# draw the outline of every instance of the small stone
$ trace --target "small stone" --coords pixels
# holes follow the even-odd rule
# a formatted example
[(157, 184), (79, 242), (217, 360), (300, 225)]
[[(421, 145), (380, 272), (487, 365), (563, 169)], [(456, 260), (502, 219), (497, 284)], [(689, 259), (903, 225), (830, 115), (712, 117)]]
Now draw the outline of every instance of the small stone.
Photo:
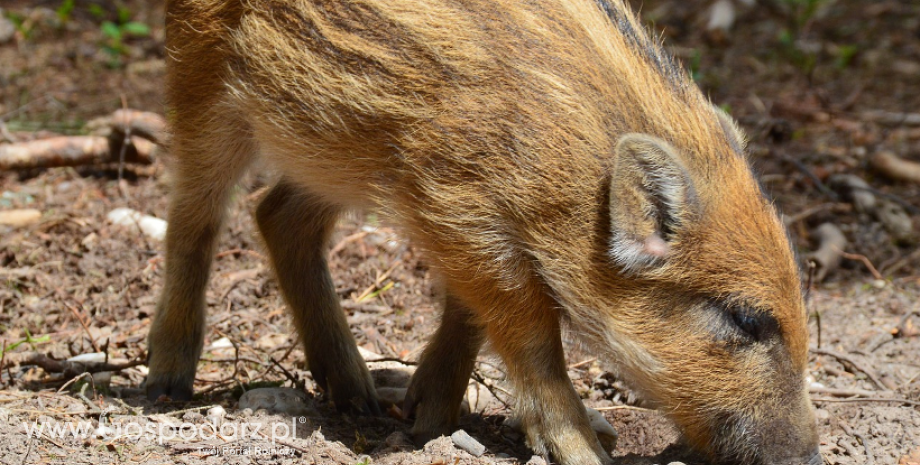
[(305, 415), (313, 410), (307, 404), (309, 399), (305, 393), (299, 390), (290, 388), (277, 388), (259, 388), (248, 391), (242, 395), (239, 401), (238, 406), (239, 410), (250, 409), (257, 412), (261, 409), (274, 413), (291, 415), (292, 416)]
[(16, 32), (16, 27), (14, 23), (3, 15), (0, 13), (0, 44), (6, 43), (11, 40), (14, 36)]
[(822, 422), (829, 419), (830, 415), (828, 411), (822, 408), (818, 408), (820, 409), (815, 409), (815, 415), (816, 419), (820, 422)]
[(111, 428), (103, 425), (99, 425), (95, 431), (95, 437), (104, 439), (114, 435), (114, 430)]
[(208, 422), (214, 426), (219, 427), (222, 423), (226, 414), (226, 412), (224, 408), (220, 406), (216, 406), (208, 410), (207, 415)]
[(114, 224), (131, 227), (138, 228), (147, 236), (156, 240), (161, 240), (165, 239), (167, 225), (166, 221), (149, 215), (145, 215), (141, 213), (128, 208), (116, 208), (107, 214), (108, 221)]
[(182, 417), (183, 421), (190, 423), (197, 423), (206, 418), (200, 412), (196, 411), (190, 411), (185, 413)]
[(671, 462), (667, 465), (686, 465), (682, 462)]
[(453, 433), (450, 438), (457, 447), (467, 452), (476, 457), (480, 457), (484, 454), (486, 449), (485, 446), (480, 443), (463, 430), (461, 429)]
[(533, 455), (526, 463), (525, 465), (547, 465), (547, 462), (541, 456), (537, 455)]
[(402, 405), (407, 393), (407, 388), (383, 387), (384, 388), (377, 388), (376, 391), (379, 401), (385, 405), (393, 405), (402, 406)]
[(414, 446), (411, 438), (405, 433), (401, 431), (396, 431), (388, 436), (385, 440), (386, 445), (392, 448), (413, 448)]
[(427, 442), (422, 448), (423, 452), (430, 455), (445, 456), (451, 453), (454, 449), (454, 445), (450, 438), (442, 435)]
[(596, 433), (601, 444), (608, 452), (615, 450), (618, 438), (618, 433), (610, 423), (606, 419), (601, 412), (595, 409), (586, 407), (586, 412), (588, 416), (591, 427)]

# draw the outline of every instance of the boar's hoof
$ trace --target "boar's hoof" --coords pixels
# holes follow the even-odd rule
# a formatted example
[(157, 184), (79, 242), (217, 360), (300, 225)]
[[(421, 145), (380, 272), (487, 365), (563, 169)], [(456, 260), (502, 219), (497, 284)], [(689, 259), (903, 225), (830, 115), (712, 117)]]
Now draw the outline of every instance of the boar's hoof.
[(369, 392), (365, 389), (357, 389), (359, 388), (344, 390), (340, 387), (332, 391), (332, 398), (337, 410), (364, 416), (382, 416), (382, 412), (375, 394), (372, 386)]
[(156, 378), (151, 374), (148, 378), (146, 384), (146, 390), (147, 398), (151, 401), (156, 401), (162, 398), (174, 401), (190, 401), (193, 396), (193, 390), (192, 383), (176, 379), (164, 379), (161, 377)]

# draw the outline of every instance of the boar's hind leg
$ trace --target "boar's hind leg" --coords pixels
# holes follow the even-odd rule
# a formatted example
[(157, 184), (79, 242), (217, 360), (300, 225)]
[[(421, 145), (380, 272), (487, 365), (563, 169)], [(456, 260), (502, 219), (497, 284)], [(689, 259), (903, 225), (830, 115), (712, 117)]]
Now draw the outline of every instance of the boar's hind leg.
[(505, 362), (515, 389), (517, 414), (522, 421), (530, 447), (540, 454), (550, 453), (561, 465), (587, 465), (610, 464), (610, 458), (600, 445), (596, 435), (590, 425), (585, 408), (568, 377), (565, 362), (558, 313), (547, 308), (543, 311), (525, 313), (512, 318), (496, 319), (491, 321), (487, 329), (489, 341)]
[(406, 414), (411, 414), (418, 406), (418, 410), (412, 432), (416, 439), (422, 442), (441, 435), (449, 435), (458, 422), (462, 399), (466, 392), (472, 370), (483, 339), (481, 328), (473, 324), (470, 310), (448, 293), (445, 301), (444, 312), (440, 326), (422, 355), (419, 367), (411, 381), (404, 405)]
[(316, 382), (329, 393), (338, 409), (367, 414), (380, 414), (373, 382), (365, 363), (358, 351), (341, 308), (325, 258), (327, 242), (339, 212), (338, 208), (283, 180), (273, 187), (257, 208), (256, 218), (270, 254), (283, 295), (293, 314), (294, 322), (304, 343), (309, 367)]
[[(212, 260), (230, 189), (234, 186), (252, 158), (255, 149), (245, 140), (231, 140), (225, 137), (207, 138), (205, 129), (199, 125), (182, 124), (177, 120), (172, 149), (174, 161), (166, 239), (165, 282), (149, 334), (148, 347), (149, 374), (146, 381), (146, 391), (149, 399), (154, 400), (164, 394), (174, 400), (191, 400), (194, 377), (203, 342), (205, 321), (205, 294)], [(216, 133), (235, 131), (226, 128), (233, 123), (225, 122)], [(196, 127), (192, 132), (181, 130), (188, 127)], [(180, 119), (186, 114), (179, 112)]]

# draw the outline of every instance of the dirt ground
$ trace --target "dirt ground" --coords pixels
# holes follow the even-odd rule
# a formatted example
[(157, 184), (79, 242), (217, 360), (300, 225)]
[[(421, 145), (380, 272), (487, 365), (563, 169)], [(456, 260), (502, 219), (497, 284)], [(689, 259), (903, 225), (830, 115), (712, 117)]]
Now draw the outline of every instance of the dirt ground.
[[(163, 279), (163, 245), (133, 228), (110, 224), (105, 215), (124, 206), (167, 220), (168, 152), (150, 166), (127, 165), (119, 182), (117, 165), (0, 172), (0, 212), (28, 208), (42, 212), (39, 220), (24, 226), (0, 225), (0, 420), (0, 464), (88, 463), (283, 464), (458, 464), (538, 463), (518, 432), (502, 423), (510, 415), (501, 364), (485, 352), (474, 373), (491, 394), (461, 420), (461, 427), (487, 448), (476, 458), (445, 437), (415, 448), (406, 436), (411, 425), (394, 414), (374, 419), (337, 414), (313, 383), (251, 220), (252, 200), (264, 184), (255, 173), (236, 191), (208, 293), (208, 334), (191, 404), (149, 403), (139, 388), (146, 372), (143, 364), (71, 382), (28, 361), (38, 353), (56, 360), (102, 351), (113, 364), (144, 360), (149, 324)], [(809, 294), (811, 347), (809, 374), (826, 464), (920, 464), (920, 235), (920, 184), (888, 179), (872, 169), (868, 160), (881, 151), (920, 162), (920, 123), (877, 116), (920, 113), (920, 3), (908, 1), (777, 0), (742, 9), (728, 33), (706, 32), (709, 2), (655, 0), (635, 3), (713, 101), (737, 117), (750, 137), (750, 155), (766, 191), (785, 215), (802, 263), (816, 247), (813, 229), (825, 222), (835, 223), (848, 239), (846, 259), (821, 282), (812, 284)], [(124, 107), (162, 113), (163, 1), (8, 0), (0, 14), (15, 31), (6, 39), (0, 26), (0, 142), (22, 141), (54, 134), (83, 134), (86, 121)], [(424, 258), (381, 219), (365, 211), (344, 218), (334, 236), (328, 261), (355, 337), (361, 348), (394, 360), (414, 361), (437, 322), (436, 300)], [(703, 463), (681, 446), (679, 434), (662, 415), (650, 409), (590, 355), (573, 347), (569, 352), (570, 374), (586, 405), (599, 409), (621, 435), (614, 455), (618, 464)], [(225, 408), (224, 422), (291, 426), (297, 432), (282, 445), (257, 437), (231, 443), (241, 449), (219, 451), (207, 448), (225, 442), (193, 435), (215, 405)], [(300, 387), (307, 393), (306, 409), (295, 416), (238, 410), (237, 401), (243, 391), (262, 386)], [(865, 179), (875, 197), (891, 201), (908, 219), (908, 235), (894, 232), (874, 212), (855, 207), (854, 200), (834, 188), (833, 176), (843, 173)], [(190, 433), (161, 445), (149, 438), (101, 434), (127, 421)], [(71, 425), (87, 423), (92, 432), (80, 437), (27, 434), (31, 425)], [(132, 21), (148, 26), (147, 32), (126, 25)]]

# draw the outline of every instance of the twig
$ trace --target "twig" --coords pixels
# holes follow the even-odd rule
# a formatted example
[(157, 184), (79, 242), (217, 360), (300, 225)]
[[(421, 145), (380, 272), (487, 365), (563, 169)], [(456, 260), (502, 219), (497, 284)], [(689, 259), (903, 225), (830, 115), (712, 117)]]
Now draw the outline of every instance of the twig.
[(629, 410), (650, 412), (654, 412), (656, 410), (642, 407), (635, 406), (629, 405), (615, 405), (617, 406), (602, 407), (598, 407), (594, 410), (602, 411), (625, 410)]
[(840, 438), (836, 443), (844, 449), (845, 449), (848, 455), (854, 458), (858, 457), (860, 455), (856, 449), (844, 438)]
[(202, 410), (206, 410), (219, 406), (215, 404), (213, 405), (197, 407), (188, 408), (164, 413), (164, 415), (171, 416), (184, 414), (190, 412), (194, 412)]
[(25, 465), (31, 452), (33, 444), (33, 440), (34, 438), (30, 435), (26, 452), (25, 453), (20, 464), (21, 465)]
[(90, 373), (84, 372), (74, 377), (66, 382), (57, 390), (57, 394), (60, 394), (63, 390), (67, 388), (72, 384), (83, 378), (91, 375)]
[(65, 301), (64, 305), (72, 312), (83, 328), (95, 352), (100, 352), (100, 350), (96, 343), (96, 342), (91, 333), (88, 326), (79, 313), (76, 308)]
[(920, 247), (919, 247), (908, 255), (902, 258), (893, 264), (889, 266), (885, 267), (883, 271), (885, 275), (891, 275), (895, 273), (902, 268), (907, 265), (912, 261), (920, 259)]
[[(130, 143), (131, 133), (131, 127), (126, 120), (123, 126), (124, 132), (119, 152), (117, 176), (117, 183), (119, 187), (119, 190), (123, 198), (128, 198), (127, 192), (122, 183), (126, 152)], [(124, 94), (121, 95), (122, 109), (127, 111), (127, 103)], [(123, 119), (127, 120), (126, 114)]]
[[(82, 400), (90, 407), (91, 411), (101, 413), (104, 411), (98, 406), (90, 399), (85, 395), (85, 391), (89, 385), (89, 383), (82, 385), (80, 391), (76, 394)], [(92, 383), (91, 375), (89, 378)], [(95, 393), (95, 386), (93, 389)]]
[(819, 204), (819, 205), (808, 208), (794, 215), (785, 218), (785, 223), (787, 227), (795, 223), (805, 219), (813, 215), (821, 212), (827, 210), (831, 209), (838, 204), (829, 202), (827, 203)]
[(10, 143), (16, 143), (17, 139), (10, 133), (5, 123), (0, 119), (0, 138)]
[(312, 453), (308, 450), (295, 445), (289, 442), (276, 438), (273, 439), (268, 437), (263, 431), (257, 430), (257, 432), (267, 440), (278, 443), (295, 450), (299, 451), (303, 455), (311, 454)]
[(269, 360), (280, 369), (285, 376), (296, 387), (301, 390), (306, 391), (305, 381), (299, 379), (282, 366), (279, 362), (274, 359), (273, 357), (269, 356)]
[(471, 377), (476, 381), (484, 386), (492, 395), (496, 399), (507, 409), (510, 409), (511, 407), (505, 400), (498, 396), (496, 390), (500, 390), (506, 395), (511, 395), (508, 392), (498, 387), (490, 385), (492, 383), (487, 383), (485, 379), (478, 371), (479, 370), (475, 370), (471, 373)]
[(64, 377), (69, 379), (86, 374), (105, 372), (115, 372), (145, 364), (144, 360), (136, 360), (120, 364), (93, 362), (59, 361), (51, 358), (43, 354), (34, 354), (30, 357), (21, 363), (24, 364), (29, 364), (38, 366), (50, 373), (62, 373)]
[[(91, 120), (86, 126), (92, 132), (99, 135), (108, 136), (114, 133), (120, 134), (130, 133), (160, 145), (166, 144), (166, 121), (161, 115), (154, 113), (122, 108), (109, 115)], [(122, 102), (124, 107), (124, 99)]]
[(853, 398), (812, 398), (811, 400), (814, 402), (841, 403), (860, 402), (882, 402), (899, 403), (920, 408), (920, 402), (905, 399), (891, 398), (865, 397), (855, 397)]
[(343, 309), (363, 311), (364, 312), (368, 312), (386, 314), (392, 313), (394, 310), (389, 307), (381, 305), (365, 304), (352, 301), (341, 301), (340, 304)]
[(801, 172), (813, 182), (818, 190), (835, 202), (839, 200), (839, 196), (822, 182), (819, 177), (812, 172), (804, 163), (786, 154), (778, 154), (779, 158), (791, 164)]
[(872, 156), (869, 160), (869, 165), (882, 174), (891, 179), (915, 183), (920, 182), (920, 163), (901, 158), (890, 152), (884, 151), (880, 151)]
[[(0, 339), (0, 371), (5, 366), (6, 350), (6, 343), (5, 339)], [(5, 386), (2, 382), (2, 373), (0, 373), (0, 387)], [(12, 377), (10, 377), (10, 383), (12, 383)], [(2, 309), (2, 305), (0, 305), (0, 309)]]
[(879, 110), (865, 111), (861, 115), (863, 119), (886, 125), (893, 125), (920, 126), (920, 113), (905, 113), (891, 112)]
[(866, 256), (860, 254), (850, 253), (845, 252), (841, 250), (840, 253), (842, 257), (851, 260), (857, 260), (862, 262), (867, 268), (876, 280), (884, 280), (883, 276), (882, 276), (871, 262)]
[[(57, 136), (48, 138), (11, 144), (0, 144), (0, 170), (18, 170), (53, 167), (76, 166), (116, 162), (114, 153), (116, 149), (108, 138), (100, 136)], [(125, 153), (125, 160), (135, 163), (151, 164), (153, 159), (154, 145), (149, 141), (135, 137), (131, 139)]]
[(258, 258), (262, 260), (266, 260), (265, 256), (255, 251), (245, 249), (241, 249), (240, 248), (223, 251), (215, 255), (215, 259), (222, 258), (229, 255), (239, 254), (243, 254), (252, 256)]
[(880, 380), (873, 370), (870, 369), (857, 362), (848, 356), (837, 352), (825, 349), (816, 348), (811, 350), (811, 352), (820, 355), (832, 356), (842, 362), (847, 363), (856, 369), (865, 373), (870, 380), (879, 388), (883, 390), (887, 390), (887, 388)]
[(346, 245), (350, 243), (360, 239), (368, 235), (370, 233), (367, 231), (359, 231), (359, 232), (349, 235), (345, 237), (334, 246), (331, 250), (328, 255), (331, 257), (337, 254), (344, 249)]
[(388, 362), (396, 362), (408, 366), (417, 366), (418, 364), (417, 362), (407, 361), (397, 357), (382, 357), (372, 359), (366, 360), (367, 363)]
[(839, 424), (846, 434), (855, 438), (862, 443), (867, 457), (866, 463), (872, 465), (875, 461), (874, 455), (872, 452), (868, 442), (865, 437), (858, 433), (853, 432), (847, 424), (843, 422)]
[(595, 357), (583, 361), (572, 364), (568, 366), (568, 369), (576, 369), (581, 367), (592, 363), (598, 359)]
[(839, 397), (848, 398), (856, 396), (871, 397), (877, 392), (859, 389), (841, 389), (821, 387), (809, 387), (809, 392), (815, 394), (822, 394), (834, 397)]
[(367, 298), (372, 294), (374, 290), (378, 288), (383, 281), (386, 280), (389, 276), (397, 267), (401, 265), (401, 260), (396, 260), (391, 267), (376, 279), (374, 283), (363, 291), (357, 298), (352, 300), (357, 303), (362, 303), (363, 300)]

